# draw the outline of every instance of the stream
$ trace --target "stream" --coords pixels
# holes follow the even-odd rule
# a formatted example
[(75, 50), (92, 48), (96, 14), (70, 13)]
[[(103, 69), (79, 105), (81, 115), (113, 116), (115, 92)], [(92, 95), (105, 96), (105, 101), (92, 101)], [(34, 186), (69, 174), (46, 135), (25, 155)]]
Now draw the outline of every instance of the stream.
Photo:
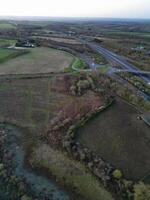
[[(8, 152), (9, 150), (13, 156), (12, 163), (13, 173), (16, 177), (20, 177), (26, 180), (27, 184), (30, 186), (30, 190), (31, 190), (33, 194), (34, 192), (39, 199), (39, 196), (41, 200), (45, 200), (45, 197), (45, 196), (49, 197), (46, 199), (51, 200), (68, 200), (70, 199), (68, 194), (63, 190), (57, 186), (55, 182), (45, 177), (35, 173), (27, 166), (25, 164), (25, 155), (26, 151), (24, 147), (27, 144), (24, 144), (28, 139), (23, 139), (23, 132), (14, 126), (6, 124), (0, 124), (0, 131), (4, 130), (7, 135), (6, 139), (5, 148)], [(24, 137), (25, 138), (25, 134)]]

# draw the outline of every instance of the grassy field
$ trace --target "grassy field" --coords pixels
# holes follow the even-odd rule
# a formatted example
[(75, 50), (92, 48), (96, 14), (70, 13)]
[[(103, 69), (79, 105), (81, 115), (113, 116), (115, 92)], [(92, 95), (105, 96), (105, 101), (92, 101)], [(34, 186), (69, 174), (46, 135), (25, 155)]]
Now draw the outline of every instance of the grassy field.
[(0, 22), (0, 29), (15, 29), (16, 27), (12, 24), (5, 22)]
[(87, 171), (85, 167), (83, 165), (76, 161), (70, 159), (65, 155), (61, 152), (54, 150), (49, 146), (45, 144), (39, 144), (33, 151), (33, 152), (30, 158), (30, 163), (33, 168), (42, 169), (42, 168), (47, 171), (47, 174), (53, 175), (61, 185), (63, 185), (80, 196), (82, 198), (80, 199), (93, 200), (113, 200), (113, 198), (109, 192), (101, 185), (99, 183), (96, 178), (91, 175), (89, 171)]
[(18, 57), (4, 63), (0, 64), (0, 73), (3, 74), (27, 74), (42, 73), (46, 73), (63, 71), (64, 69), (72, 64), (74, 60), (74, 58), (71, 54), (61, 51), (48, 48), (32, 48), (34, 49), (30, 49), (30, 53)]
[(21, 51), (20, 51), (13, 49), (0, 48), (0, 62), (3, 66), (2, 62), (3, 64), (4, 62), (9, 60), (13, 58), (18, 56), (23, 53), (23, 50), (21, 54)]
[(99, 114), (99, 116), (92, 120), (82, 128), (78, 130), (77, 135), (77, 140), (86, 146), (87, 146), (101, 155), (104, 159), (123, 171), (125, 177), (136, 180), (141, 178), (149, 174), (150, 170), (150, 159), (149, 161), (150, 144), (149, 146), (150, 137), (149, 133), (150, 131), (149, 127), (145, 125), (145, 123), (137, 118), (138, 112), (132, 107), (122, 101), (118, 100), (114, 105), (105, 111)]
[(106, 74), (109, 70), (109, 66), (107, 65), (101, 65), (103, 66), (99, 65), (101, 66), (97, 67), (97, 70), (102, 74)]
[(16, 42), (16, 40), (2, 39), (0, 39), (0, 45), (1, 47), (6, 46), (11, 46), (15, 44)]
[(15, 50), (9, 49), (2, 49), (4, 48), (0, 49), (0, 62), (6, 59), (13, 54)]
[(76, 59), (72, 66), (73, 67), (74, 67), (78, 69), (85, 69), (86, 68), (86, 64), (80, 59)]
[(150, 33), (146, 32), (148, 33), (136, 32), (129, 32), (123, 31), (125, 32), (121, 31), (111, 30), (113, 31), (109, 31), (108, 33), (114, 35), (118, 35), (119, 36), (120, 35), (132, 37), (142, 37), (140, 38), (150, 37)]
[(87, 64), (81, 59), (76, 57), (74, 60), (74, 62), (72, 63), (73, 64), (68, 67), (64, 69), (65, 70), (63, 71), (67, 73), (76, 71), (77, 73), (77, 71), (88, 70), (89, 69)]

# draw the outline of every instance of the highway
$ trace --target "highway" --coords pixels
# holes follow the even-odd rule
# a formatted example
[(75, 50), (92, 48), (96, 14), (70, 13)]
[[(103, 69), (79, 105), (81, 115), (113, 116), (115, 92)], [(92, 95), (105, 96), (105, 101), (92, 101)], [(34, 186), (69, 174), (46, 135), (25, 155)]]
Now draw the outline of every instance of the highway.
[(132, 72), (138, 74), (138, 76), (140, 76), (142, 80), (148, 84), (150, 83), (150, 75), (149, 73), (145, 73), (145, 74), (141, 72), (141, 71), (131, 64), (129, 63), (124, 59), (120, 56), (100, 46), (96, 44), (91, 42), (87, 42), (87, 45), (92, 49), (105, 57), (110, 63), (114, 63), (118, 66), (119, 66), (126, 71)]
[[(128, 82), (120, 78), (119, 76), (115, 75), (115, 72), (122, 71), (124, 71), (132, 73), (138, 75), (145, 83), (150, 84), (150, 73), (148, 72), (142, 71), (136, 68), (136, 67), (129, 63), (120, 56), (100, 46), (99, 45), (92, 42), (87, 42), (84, 40), (80, 39), (83, 43), (88, 45), (93, 51), (97, 51), (100, 55), (104, 56), (108, 62), (112, 65), (112, 63), (115, 63), (116, 65), (121, 67), (122, 69), (113, 68), (113, 67), (109, 70), (108, 74), (112, 77), (113, 77), (123, 84), (128, 84)], [(145, 99), (149, 101), (150, 101), (150, 96), (145, 93), (145, 92), (138, 90), (139, 95), (143, 97)], [(85, 59), (84, 60), (89, 64), (91, 71), (93, 68), (91, 62), (93, 61)]]

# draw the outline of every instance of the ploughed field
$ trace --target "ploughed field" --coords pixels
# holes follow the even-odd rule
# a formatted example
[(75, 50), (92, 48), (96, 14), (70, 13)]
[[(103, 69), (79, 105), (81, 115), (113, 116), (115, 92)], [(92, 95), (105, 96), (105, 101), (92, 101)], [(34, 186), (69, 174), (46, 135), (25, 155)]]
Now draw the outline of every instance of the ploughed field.
[(51, 37), (39, 36), (35, 36), (32, 38), (37, 38), (51, 40), (62, 43), (75, 44), (81, 44), (81, 43), (74, 39), (67, 38), (55, 37)]
[(90, 121), (85, 125), (77, 131), (77, 140), (85, 146), (89, 147), (91, 149), (100, 154), (103, 159), (112, 164), (116, 167), (122, 170), (125, 177), (134, 180), (141, 179), (146, 176), (150, 173), (150, 161), (149, 157), (150, 151), (150, 129), (142, 120), (138, 119), (138, 112), (132, 107), (123, 101), (119, 99), (109, 108)]
[[(31, 49), (30, 50), (28, 53), (24, 54), (12, 59), (8, 59), (4, 62), (0, 64), (0, 74), (27, 74), (44, 73), (59, 72), (64, 70), (65, 68), (70, 66), (74, 61), (74, 57), (70, 54), (63, 51), (51, 49), (49, 48), (40, 47)], [(14, 51), (9, 49), (9, 50), (6, 51)]]
[(17, 79), (3, 80), (0, 81), (0, 121), (2, 122), (4, 121), (10, 123), (15, 124), (22, 127), (28, 128), (34, 131), (35, 130), (38, 134), (46, 132), (54, 121), (54, 125), (59, 125), (64, 119), (69, 118), (68, 120), (75, 119), (76, 116), (81, 115), (81, 116), (90, 111), (94, 110), (94, 108), (103, 104), (103, 100), (96, 94), (92, 91), (89, 91), (83, 95), (79, 97), (74, 96), (70, 95), (69, 90), (70, 86), (74, 83), (75, 79), (73, 76), (67, 75), (52, 75), (52, 76), (40, 78), (28, 78), (19, 79), (19, 75)]

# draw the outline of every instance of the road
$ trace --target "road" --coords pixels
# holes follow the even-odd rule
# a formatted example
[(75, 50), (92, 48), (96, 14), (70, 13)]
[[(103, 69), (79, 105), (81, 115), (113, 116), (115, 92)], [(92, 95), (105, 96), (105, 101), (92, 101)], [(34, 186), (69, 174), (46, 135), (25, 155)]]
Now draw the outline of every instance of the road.
[[(92, 49), (95, 51), (96, 51), (101, 55), (103, 55), (110, 64), (114, 63), (122, 68), (121, 72), (122, 71), (127, 71), (133, 73), (137, 75), (148, 84), (150, 83), (150, 77), (148, 72), (144, 73), (149, 76), (149, 77), (146, 77), (143, 73), (143, 71), (142, 71), (138, 69), (134, 66), (130, 64), (120, 56), (100, 46), (96, 44), (91, 42), (87, 42), (84, 40), (79, 40), (86, 44)], [(115, 72), (119, 71), (118, 70), (117, 68), (113, 68), (113, 67), (108, 71), (108, 75), (109, 75), (116, 80), (122, 84), (128, 84), (128, 82), (116, 75)], [(138, 90), (139, 95), (143, 97), (145, 99), (149, 101), (150, 101), (150, 96), (145, 93), (142, 91)], [(91, 69), (93, 69), (92, 66), (91, 62), (92, 62), (89, 58), (89, 60), (83, 58), (89, 65)]]
[[(137, 72), (141, 75), (145, 82), (148, 83), (150, 82), (150, 79), (148, 79), (144, 76), (140, 74), (142, 72), (136, 68), (137, 67), (132, 66), (124, 60), (122, 62), (122, 58), (119, 56), (101, 47), (100, 46), (90, 42), (91, 43), (84, 41), (86, 40), (77, 39), (80, 41), (85, 44), (88, 44), (93, 50), (98, 52), (99, 54), (103, 55), (106, 59), (107, 60), (111, 63), (115, 61), (117, 65), (118, 64), (121, 65), (124, 70), (124, 71)], [(96, 70), (97, 67), (101, 67), (94, 64), (93, 66), (93, 59), (87, 55), (85, 54), (75, 52), (77, 51), (71, 50), (71, 54), (72, 53), (79, 57), (86, 62), (90, 69), (83, 70), (79, 69), (78, 69), (74, 67), (74, 70), (79, 71), (87, 71)], [(115, 74), (115, 73), (117, 69), (112, 67), (108, 72), (108, 75), (112, 76), (120, 82), (120, 77), (116, 75)], [(139, 91), (139, 94), (147, 100), (150, 100), (150, 96), (149, 96), (142, 91)], [(57, 48), (70, 52), (70, 49), (66, 47), (62, 46), (57, 46)], [(123, 81), (122, 79), (121, 81)], [(127, 84), (126, 82), (125, 84)]]
[(144, 75), (141, 71), (131, 64), (129, 63), (124, 59), (120, 56), (100, 46), (96, 44), (91, 42), (87, 42), (87, 45), (92, 49), (95, 51), (96, 51), (105, 57), (110, 63), (114, 63), (119, 66), (123, 69), (127, 71), (128, 71), (138, 74), (138, 76), (140, 76), (142, 80), (148, 84), (150, 83), (150, 76), (147, 72), (147, 75)]

